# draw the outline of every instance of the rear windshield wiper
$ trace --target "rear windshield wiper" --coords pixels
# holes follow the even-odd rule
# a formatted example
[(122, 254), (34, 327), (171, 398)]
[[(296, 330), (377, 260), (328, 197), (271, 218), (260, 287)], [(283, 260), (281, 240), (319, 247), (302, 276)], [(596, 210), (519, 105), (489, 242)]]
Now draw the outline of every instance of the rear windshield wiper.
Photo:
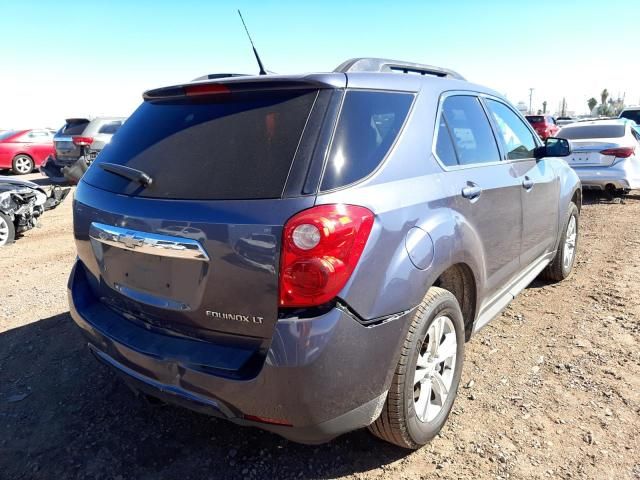
[(149, 175), (140, 170), (117, 164), (100, 162), (96, 164), (105, 171), (106, 171), (139, 183), (145, 187), (151, 186), (153, 180)]

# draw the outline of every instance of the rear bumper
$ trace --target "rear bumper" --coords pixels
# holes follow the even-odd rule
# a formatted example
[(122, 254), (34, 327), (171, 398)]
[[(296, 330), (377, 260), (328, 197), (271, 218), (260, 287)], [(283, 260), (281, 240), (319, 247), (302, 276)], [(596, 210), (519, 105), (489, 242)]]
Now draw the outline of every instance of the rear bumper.
[[(133, 323), (106, 307), (93, 297), (83, 265), (78, 261), (72, 271), (69, 283), (69, 300), (72, 317), (87, 337), (89, 347), (96, 357), (120, 373), (135, 390), (201, 412), (227, 419), (237, 424), (254, 426), (271, 431), (291, 440), (303, 443), (321, 443), (349, 431), (370, 425), (378, 416), (384, 403), (408, 324), (409, 313), (375, 326), (364, 326), (347, 313), (337, 308), (315, 318), (278, 320), (263, 366), (254, 378), (240, 380), (212, 374), (206, 363), (220, 357), (220, 346), (152, 332)], [(289, 425), (269, 424), (251, 420), (247, 416), (284, 422)], [(186, 342), (198, 343), (197, 349), (180, 348)]]
[(589, 189), (605, 189), (608, 185), (612, 185), (616, 189), (640, 189), (640, 159), (635, 158), (631, 158), (620, 161), (609, 167), (586, 166), (584, 167), (573, 167), (578, 175), (584, 188)]
[(77, 184), (80, 179), (88, 167), (88, 163), (86, 162), (84, 157), (80, 157), (78, 160), (70, 162), (59, 162), (53, 154), (46, 159), (39, 168), (40, 171), (49, 178), (52, 183), (59, 184)]

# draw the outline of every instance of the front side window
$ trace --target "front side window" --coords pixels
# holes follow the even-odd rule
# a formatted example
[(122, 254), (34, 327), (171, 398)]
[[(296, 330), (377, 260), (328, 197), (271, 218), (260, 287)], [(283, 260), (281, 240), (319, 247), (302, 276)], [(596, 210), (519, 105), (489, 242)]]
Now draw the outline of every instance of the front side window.
[(487, 99), (486, 104), (494, 119), (498, 127), (499, 133), (507, 152), (507, 158), (511, 160), (517, 159), (534, 158), (534, 149), (537, 145), (533, 135), (529, 129), (521, 119), (508, 107), (503, 103), (493, 100)]
[(353, 183), (365, 177), (375, 170), (382, 161), (393, 144), (403, 125), (414, 98), (414, 94), (404, 93), (353, 90), (347, 91), (336, 129), (320, 190), (326, 191)]
[(446, 166), (454, 166), (458, 164), (458, 161), (453, 142), (447, 125), (444, 116), (442, 115), (439, 122), (439, 127), (437, 137), (436, 152), (441, 162)]
[(442, 115), (445, 121), (453, 141), (459, 165), (464, 165), (495, 162), (500, 160), (500, 155), (488, 119), (477, 97), (471, 96), (450, 96), (443, 101)]

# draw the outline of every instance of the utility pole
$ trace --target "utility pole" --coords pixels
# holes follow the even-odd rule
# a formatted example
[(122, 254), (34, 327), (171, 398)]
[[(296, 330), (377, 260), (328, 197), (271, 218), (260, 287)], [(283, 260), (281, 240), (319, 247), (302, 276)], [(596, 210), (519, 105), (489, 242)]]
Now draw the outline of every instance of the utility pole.
[(566, 99), (564, 96), (562, 102), (561, 116), (566, 116)]
[(533, 113), (532, 108), (532, 99), (534, 88), (529, 88), (530, 92), (529, 105), (529, 114), (531, 114)]

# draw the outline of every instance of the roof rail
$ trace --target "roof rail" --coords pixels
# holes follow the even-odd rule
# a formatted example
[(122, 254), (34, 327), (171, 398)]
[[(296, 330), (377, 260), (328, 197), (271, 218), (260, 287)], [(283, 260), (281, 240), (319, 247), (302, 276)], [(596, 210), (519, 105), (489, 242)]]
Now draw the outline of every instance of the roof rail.
[(352, 72), (375, 72), (398, 73), (413, 73), (423, 75), (430, 75), (440, 77), (447, 77), (462, 80), (466, 80), (458, 73), (449, 69), (433, 66), (396, 60), (376, 58), (353, 58), (344, 62), (333, 71), (345, 73)]

